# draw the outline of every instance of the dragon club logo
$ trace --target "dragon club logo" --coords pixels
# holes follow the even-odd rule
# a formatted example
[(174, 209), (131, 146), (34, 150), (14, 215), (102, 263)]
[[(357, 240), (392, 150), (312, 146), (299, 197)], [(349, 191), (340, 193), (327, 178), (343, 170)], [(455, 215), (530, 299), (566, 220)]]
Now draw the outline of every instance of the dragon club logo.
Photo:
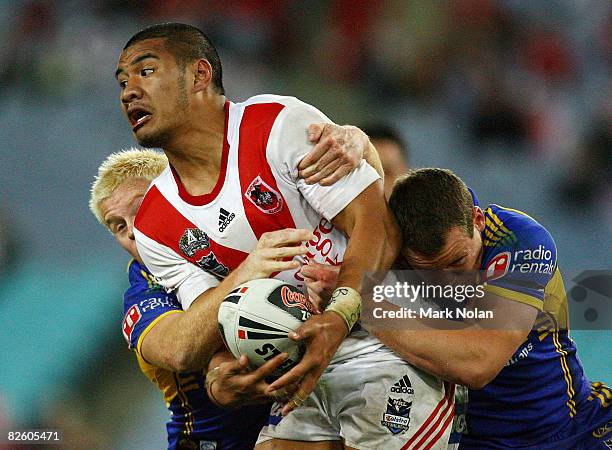
[(278, 212), (282, 209), (283, 203), (281, 195), (263, 180), (259, 174), (250, 184), (244, 193), (244, 196), (261, 211), (267, 214), (274, 214)]

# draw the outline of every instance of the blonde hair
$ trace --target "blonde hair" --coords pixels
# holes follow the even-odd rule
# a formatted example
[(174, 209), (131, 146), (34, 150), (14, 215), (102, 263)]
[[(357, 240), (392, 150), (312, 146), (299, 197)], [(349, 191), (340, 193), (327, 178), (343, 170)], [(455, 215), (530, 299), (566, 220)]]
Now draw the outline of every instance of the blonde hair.
[(151, 181), (157, 177), (168, 166), (168, 161), (165, 155), (156, 151), (131, 148), (110, 154), (103, 162), (98, 169), (98, 173), (92, 184), (89, 204), (89, 208), (101, 224), (105, 225), (100, 206), (102, 201), (111, 196), (116, 188), (128, 179), (139, 178)]

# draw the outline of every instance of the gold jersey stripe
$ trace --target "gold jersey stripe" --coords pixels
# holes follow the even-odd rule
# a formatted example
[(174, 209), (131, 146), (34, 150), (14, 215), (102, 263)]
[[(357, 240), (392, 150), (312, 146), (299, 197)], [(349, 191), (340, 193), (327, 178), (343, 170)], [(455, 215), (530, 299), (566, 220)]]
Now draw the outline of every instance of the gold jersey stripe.
[(183, 392), (180, 381), (179, 382), (178, 374), (174, 373), (174, 377), (177, 389), (177, 394), (181, 402), (181, 406), (187, 411), (185, 415), (188, 420), (184, 423), (185, 427), (185, 434), (192, 434), (193, 430), (193, 418), (187, 395)]
[(145, 279), (147, 282), (149, 289), (152, 289), (158, 285), (153, 276), (145, 271), (141, 269), (141, 274)]
[(593, 401), (595, 398), (599, 399), (603, 407), (607, 408), (608, 407), (612, 404), (612, 400), (608, 399), (601, 393), (591, 393), (591, 394), (588, 398), (589, 401)]
[(597, 394), (601, 394), (607, 398), (605, 399), (612, 400), (612, 392), (607, 386), (600, 382), (597, 382), (592, 384), (591, 394), (593, 395)]
[(503, 223), (498, 217), (492, 210), (491, 208), (488, 208), (487, 211), (491, 217), (498, 227), (506, 233), (511, 233), (511, 231), (506, 228)]
[(500, 231), (499, 227), (493, 223), (489, 217), (485, 215), (485, 223), (492, 231), (494, 233), (500, 237), (502, 237), (506, 235), (507, 234), (502, 231)]
[(507, 235), (508, 234), (499, 229), (499, 227), (488, 217), (490, 216), (485, 216), (485, 221), (486, 227), (488, 227), (492, 233), (493, 233), (497, 236), (502, 237)]
[(570, 410), (570, 417), (574, 417), (576, 411), (575, 402), (573, 398), (575, 394), (573, 387), (573, 383), (571, 375), (566, 359), (567, 353), (562, 347), (558, 339), (559, 334), (557, 329), (552, 335), (553, 343), (557, 352), (561, 355), (560, 360), (562, 369), (567, 386), (568, 402), (567, 400), (566, 404)]
[(550, 334), (550, 331), (547, 331), (538, 335), (539, 340), (542, 341)]
[(494, 235), (486, 229), (485, 230), (484, 232), (486, 237), (487, 238), (489, 243), (497, 243), (501, 238), (498, 237)]

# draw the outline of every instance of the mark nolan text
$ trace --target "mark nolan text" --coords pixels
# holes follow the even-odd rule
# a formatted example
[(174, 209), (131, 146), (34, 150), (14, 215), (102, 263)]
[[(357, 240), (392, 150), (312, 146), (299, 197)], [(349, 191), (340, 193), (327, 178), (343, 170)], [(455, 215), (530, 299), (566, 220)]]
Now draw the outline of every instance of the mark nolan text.
[(397, 310), (386, 310), (379, 307), (373, 309), (373, 317), (377, 319), (446, 319), (450, 320), (463, 319), (493, 319), (494, 315), (493, 310), (484, 310), (477, 308), (460, 308), (448, 309), (421, 308), (415, 309), (405, 308), (401, 308)]

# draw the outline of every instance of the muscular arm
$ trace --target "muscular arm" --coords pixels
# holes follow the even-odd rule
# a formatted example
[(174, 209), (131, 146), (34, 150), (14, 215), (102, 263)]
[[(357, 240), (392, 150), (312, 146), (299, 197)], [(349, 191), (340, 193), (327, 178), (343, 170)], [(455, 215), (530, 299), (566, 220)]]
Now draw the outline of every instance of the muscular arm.
[(423, 370), (444, 379), (465, 385), (472, 389), (480, 389), (494, 379), (517, 349), (525, 340), (534, 323), (538, 310), (531, 306), (488, 294), (489, 304), (495, 304), (494, 312), (497, 322), (484, 324), (477, 322), (462, 329), (436, 329), (412, 320), (408, 329), (396, 330), (384, 330), (368, 327), (371, 332), (406, 361)]
[(347, 286), (361, 292), (361, 284), (365, 272), (388, 269), (397, 257), (401, 238), (396, 222), (386, 205), (383, 192), (382, 181), (378, 180), (369, 186), (332, 220), (333, 224), (349, 236), (349, 241), (338, 277), (338, 286)]
[[(536, 308), (488, 293), (478, 308), (493, 310), (498, 320), (487, 320), (486, 324), (475, 320), (470, 323), (435, 320), (428, 323), (409, 318), (403, 329), (386, 330), (376, 327), (381, 324), (367, 314), (361, 324), (405, 360), (418, 367), (441, 378), (468, 386), (473, 389), (481, 388), (496, 376), (519, 346), (524, 343), (537, 315)], [(309, 289), (313, 289), (315, 294), (329, 291), (337, 285), (337, 267), (316, 264), (302, 267)], [(385, 310), (399, 310), (398, 306), (385, 302)]]
[(219, 306), (225, 297), (236, 285), (240, 284), (240, 274), (237, 270), (228, 275), (217, 287), (210, 289), (199, 295), (188, 310), (182, 313), (166, 315), (155, 325), (143, 339), (141, 347), (141, 353), (144, 359), (153, 365), (177, 372), (184, 372), (206, 368), (211, 358), (223, 344), (218, 329), (217, 317)]

